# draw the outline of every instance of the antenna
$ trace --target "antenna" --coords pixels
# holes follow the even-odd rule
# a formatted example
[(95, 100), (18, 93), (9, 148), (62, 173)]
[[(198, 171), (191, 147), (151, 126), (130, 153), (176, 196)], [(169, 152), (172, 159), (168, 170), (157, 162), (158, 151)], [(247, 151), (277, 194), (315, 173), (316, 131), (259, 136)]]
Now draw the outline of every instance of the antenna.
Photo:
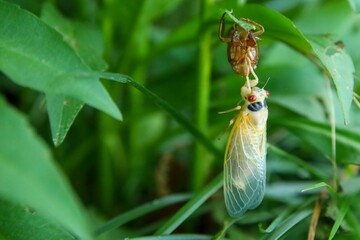
[(261, 88), (264, 89), (270, 79), (270, 78), (269, 76), (263, 87)]

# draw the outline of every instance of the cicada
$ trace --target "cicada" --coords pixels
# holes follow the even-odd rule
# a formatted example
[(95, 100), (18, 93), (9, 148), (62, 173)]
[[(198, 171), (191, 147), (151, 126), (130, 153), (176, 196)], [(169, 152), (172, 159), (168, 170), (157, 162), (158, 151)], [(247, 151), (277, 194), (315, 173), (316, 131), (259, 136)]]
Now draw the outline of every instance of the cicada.
[(230, 216), (234, 217), (238, 217), (245, 213), (248, 209), (254, 209), (261, 203), (265, 193), (266, 171), (266, 126), (268, 115), (268, 111), (266, 99), (269, 95), (268, 91), (264, 90), (263, 88), (253, 87), (249, 89), (247, 86), (243, 86), (241, 91), (243, 99), (245, 103), (242, 105), (233, 125), (226, 148), (224, 162), (224, 195), (226, 208)]
[(230, 13), (226, 12), (222, 15), (219, 26), (219, 39), (228, 44), (228, 51), (227, 49), (228, 60), (231, 65), (234, 72), (242, 76), (244, 76), (248, 79), (250, 73), (254, 76), (257, 81), (258, 79), (254, 71), (258, 62), (258, 49), (257, 40), (260, 35), (264, 33), (264, 29), (263, 26), (251, 20), (244, 18), (240, 18), (240, 20), (248, 23), (254, 26), (256, 28), (252, 30), (246, 30), (239, 25), (235, 23), (232, 28), (229, 29), (227, 36), (224, 36), (225, 22), (225, 15)]

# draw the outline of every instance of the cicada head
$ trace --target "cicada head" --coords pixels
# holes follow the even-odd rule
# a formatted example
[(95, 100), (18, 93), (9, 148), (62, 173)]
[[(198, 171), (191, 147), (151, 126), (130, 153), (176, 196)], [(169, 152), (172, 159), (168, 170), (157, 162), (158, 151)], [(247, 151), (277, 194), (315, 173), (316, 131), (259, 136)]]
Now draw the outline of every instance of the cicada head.
[(249, 104), (256, 102), (262, 102), (269, 96), (269, 92), (268, 91), (263, 89), (264, 88), (252, 87), (250, 92), (248, 92), (245, 94), (243, 94), (243, 97), (246, 103)]

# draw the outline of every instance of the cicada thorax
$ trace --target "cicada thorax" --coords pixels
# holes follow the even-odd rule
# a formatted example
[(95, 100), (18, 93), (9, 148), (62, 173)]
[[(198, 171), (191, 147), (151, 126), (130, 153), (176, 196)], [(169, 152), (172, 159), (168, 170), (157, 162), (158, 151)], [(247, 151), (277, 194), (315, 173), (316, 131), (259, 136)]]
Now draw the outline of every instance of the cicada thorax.
[(251, 72), (250, 68), (255, 69), (258, 62), (258, 48), (256, 40), (251, 31), (247, 31), (239, 26), (235, 26), (230, 29), (228, 35), (230, 39), (228, 43), (228, 49), (227, 53), (228, 55), (228, 60), (232, 67), (234, 71), (238, 74), (242, 76), (248, 76)]
[(261, 88), (255, 87), (251, 88), (251, 92), (248, 92), (248, 89), (245, 85), (242, 90), (242, 93), (245, 104), (244, 108), (245, 114), (247, 114), (250, 122), (256, 129), (260, 131), (266, 128), (266, 124), (268, 116), (268, 112), (266, 99), (269, 95), (269, 92)]

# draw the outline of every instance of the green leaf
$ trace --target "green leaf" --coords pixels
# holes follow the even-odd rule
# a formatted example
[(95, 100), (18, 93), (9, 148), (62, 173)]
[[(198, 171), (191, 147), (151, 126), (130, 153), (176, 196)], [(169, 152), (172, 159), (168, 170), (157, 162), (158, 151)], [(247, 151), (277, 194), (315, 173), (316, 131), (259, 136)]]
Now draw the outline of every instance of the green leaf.
[(75, 236), (68, 231), (57, 224), (54, 224), (45, 217), (33, 209), (25, 205), (11, 203), (0, 198), (0, 231), (4, 239), (19, 240), (60, 240), (58, 239), (67, 240), (74, 240)]
[(354, 12), (359, 13), (360, 11), (360, 1), (358, 0), (348, 0)]
[[(43, 92), (48, 95), (53, 99), (59, 94), (61, 99), (65, 96), (65, 102), (70, 102), (67, 98), (74, 98), (107, 113), (117, 119), (121, 119), (121, 114), (109, 95), (99, 81), (96, 74), (92, 74), (92, 70), (90, 68), (63, 39), (61, 35), (30, 13), (6, 2), (0, 1), (0, 21), (1, 25), (0, 30), (0, 69), (15, 82), (20, 85), (34, 89)], [(68, 113), (63, 114), (58, 109), (51, 112), (60, 114), (52, 116), (49, 119), (57, 119), (58, 123), (62, 123), (61, 115), (71, 115)], [(78, 103), (74, 106), (69, 108), (71, 113), (79, 110), (80, 106)], [(60, 129), (52, 129), (54, 140), (59, 134)], [(50, 102), (48, 108), (59, 107), (57, 100), (54, 105)], [(52, 123), (52, 126), (57, 126), (57, 124)], [(65, 129), (61, 125), (59, 128)], [(70, 121), (64, 121), (68, 124)]]
[(78, 113), (83, 106), (83, 102), (73, 98), (60, 95), (54, 95), (50, 94), (46, 96), (47, 107), (48, 109), (48, 113), (50, 120), (50, 124), (53, 142), (56, 147), (61, 144), (65, 138)]
[(342, 108), (346, 125), (349, 121), (349, 115), (353, 92), (354, 82), (354, 75), (355, 69), (351, 58), (341, 44), (333, 43), (330, 39), (325, 37), (309, 37), (310, 42), (315, 52), (321, 61), (328, 73), (331, 77), (334, 83), (337, 90), (337, 94)]
[(2, 115), (0, 119), (0, 131), (1, 135), (0, 142), (0, 197), (14, 204), (18, 204), (28, 206), (47, 218), (51, 222), (63, 227), (73, 234), (78, 236), (83, 239), (92, 239), (86, 222), (81, 205), (77, 200), (69, 184), (66, 179), (55, 165), (46, 145), (35, 135), (31, 128), (22, 115), (17, 112), (7, 105), (4, 100), (0, 99), (0, 111)]
[(325, 187), (326, 187), (333, 197), (336, 197), (337, 195), (337, 193), (333, 187), (328, 184), (324, 182), (320, 182), (320, 183), (315, 184), (302, 190), (302, 192), (304, 192), (320, 188)]
[(259, 5), (251, 4), (247, 4), (242, 7), (234, 10), (233, 15), (248, 18), (260, 24), (265, 28), (265, 32), (263, 36), (266, 36), (281, 41), (294, 48), (298, 51), (304, 54), (308, 54), (312, 53), (312, 47), (304, 36), (296, 27), (292, 21), (283, 15), (269, 8)]
[(342, 33), (348, 29), (353, 29), (354, 19), (356, 22), (357, 16), (351, 10), (349, 4), (345, 1), (328, 1), (316, 7), (310, 8), (303, 12), (302, 16), (296, 19), (296, 26), (303, 32), (307, 34), (315, 34), (332, 35), (343, 39)]
[(102, 59), (103, 51), (103, 46), (102, 35), (101, 31), (93, 26), (89, 25), (79, 22), (75, 21), (71, 21), (62, 16), (53, 5), (49, 2), (45, 2), (42, 11), (41, 15), (41, 19), (55, 30), (61, 34), (64, 40), (76, 53), (84, 62), (94, 70), (100, 71), (104, 71), (107, 67), (107, 63)]
[(328, 239), (330, 240), (334, 238), (337, 231), (343, 221), (344, 218), (349, 209), (349, 205), (348, 201), (344, 200), (341, 204), (341, 206), (338, 214), (337, 214), (335, 222), (332, 228)]
[[(79, 22), (71, 21), (63, 17), (55, 8), (51, 3), (45, 3), (43, 6), (41, 19), (48, 24), (55, 30), (59, 32), (67, 43), (86, 64), (94, 70), (102, 71), (107, 68), (107, 63), (102, 59), (103, 49), (103, 45), (101, 31), (91, 26)], [(80, 110), (82, 109), (83, 103), (74, 98), (60, 95), (47, 95), (47, 103), (53, 140), (56, 147), (61, 144)]]

